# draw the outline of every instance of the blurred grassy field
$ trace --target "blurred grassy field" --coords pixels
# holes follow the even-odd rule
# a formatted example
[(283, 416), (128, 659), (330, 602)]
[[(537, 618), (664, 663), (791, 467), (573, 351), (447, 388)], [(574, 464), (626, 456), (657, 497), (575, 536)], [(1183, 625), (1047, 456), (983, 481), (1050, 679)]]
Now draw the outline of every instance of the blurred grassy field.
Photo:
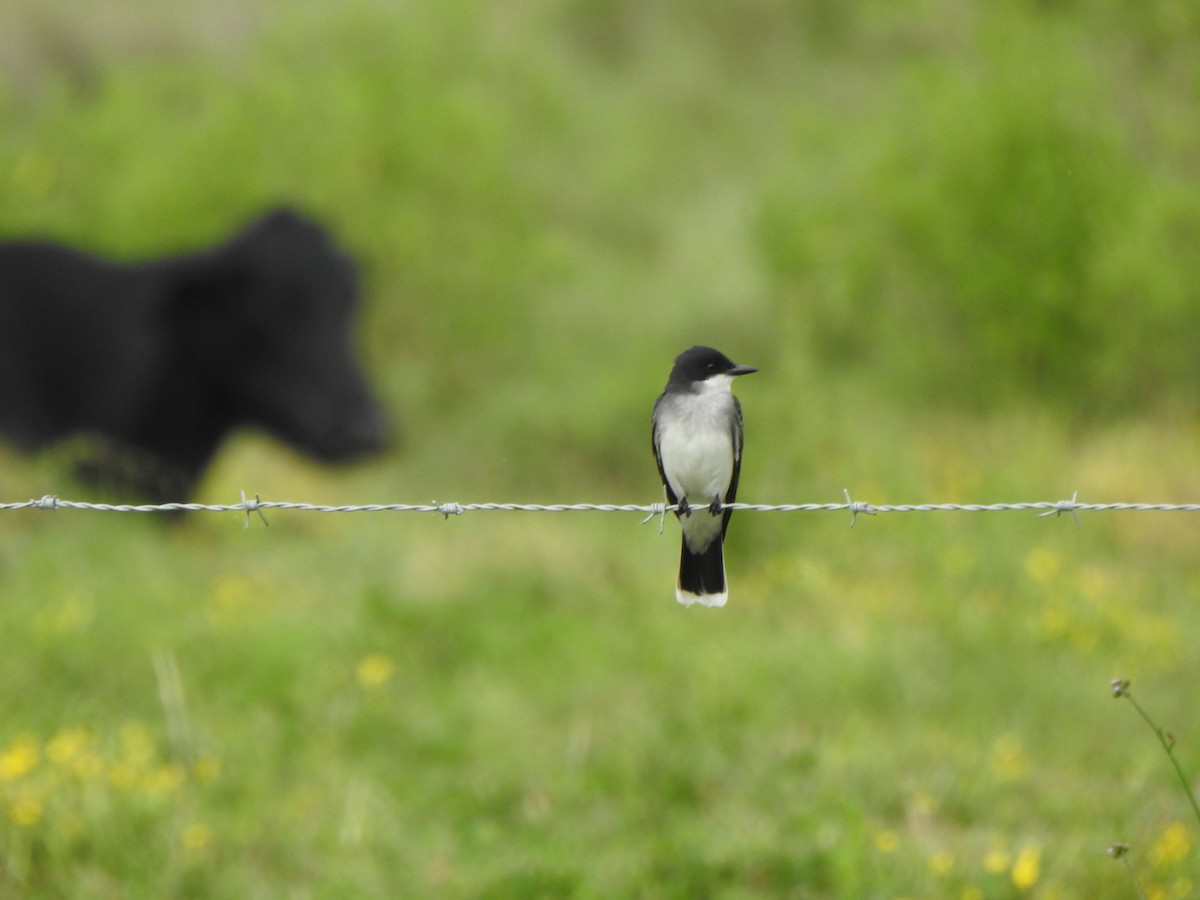
[[(350, 470), (321, 470), (258, 434), (232, 440), (203, 485), (203, 500), (235, 502), (239, 491), (308, 502), (652, 502), (660, 496), (648, 441), (649, 409), (678, 350), (702, 341), (762, 370), (739, 384), (749, 434), (740, 498), (750, 502), (925, 501), (1196, 501), (1200, 169), (1200, 12), (1184, 2), (955, 4), (754, 0), (735, 8), (608, 2), (254, 4), (101, 0), (83, 13), (65, 0), (17, 0), (0, 37), (0, 235), (49, 234), (120, 258), (157, 254), (216, 240), (267, 205), (287, 199), (326, 221), (361, 262), (367, 293), (361, 345), (402, 439), (387, 457)], [(1031, 513), (885, 515), (739, 513), (729, 533), (730, 607), (686, 612), (672, 601), (678, 531), (617, 514), (271, 515), (269, 529), (229, 513), (168, 526), (150, 517), (23, 511), (0, 516), (0, 897), (370, 897), (1187, 897), (1200, 881), (1196, 822), (1152, 733), (1107, 687), (1118, 674), (1175, 737), (1183, 770), (1200, 775), (1200, 555), (1191, 515), (1128, 512), (1039, 519)], [(0, 446), (0, 500), (84, 494), (59, 458), (25, 459)], [(1104, 849), (1126, 841), (1136, 879)]]

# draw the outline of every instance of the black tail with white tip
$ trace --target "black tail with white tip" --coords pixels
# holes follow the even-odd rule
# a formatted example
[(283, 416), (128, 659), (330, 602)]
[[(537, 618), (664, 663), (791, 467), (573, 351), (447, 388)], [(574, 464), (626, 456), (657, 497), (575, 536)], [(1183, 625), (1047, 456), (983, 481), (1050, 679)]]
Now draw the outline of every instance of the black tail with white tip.
[(676, 590), (676, 598), (679, 603), (688, 606), (695, 604), (711, 607), (720, 607), (726, 604), (728, 597), (727, 593), (722, 540), (718, 535), (704, 551), (697, 553), (689, 549), (686, 536), (682, 543), (679, 577)]

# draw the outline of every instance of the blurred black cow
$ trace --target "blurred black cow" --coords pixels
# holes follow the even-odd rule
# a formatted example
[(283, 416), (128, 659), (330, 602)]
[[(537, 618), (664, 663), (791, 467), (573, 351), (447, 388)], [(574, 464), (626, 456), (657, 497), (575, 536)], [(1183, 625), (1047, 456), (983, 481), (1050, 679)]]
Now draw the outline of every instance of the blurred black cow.
[(352, 352), (352, 328), (358, 288), (355, 269), (321, 227), (283, 208), (260, 219), (222, 245), (198, 253), (133, 264), (112, 263), (45, 241), (0, 242), (0, 432), (20, 447), (33, 450), (77, 434), (103, 437), (104, 456), (92, 461), (92, 473), (106, 483), (158, 501), (186, 500), (224, 437), (238, 426), (261, 426), (289, 444), (324, 461), (345, 460), (383, 448), (386, 424)]

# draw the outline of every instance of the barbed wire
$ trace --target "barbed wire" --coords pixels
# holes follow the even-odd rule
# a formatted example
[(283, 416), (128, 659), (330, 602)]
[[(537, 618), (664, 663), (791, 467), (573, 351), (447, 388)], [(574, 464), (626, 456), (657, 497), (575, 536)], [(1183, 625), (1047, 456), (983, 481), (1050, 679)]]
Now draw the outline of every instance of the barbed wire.
[[(621, 512), (646, 514), (643, 524), (657, 517), (661, 527), (666, 515), (677, 510), (674, 505), (665, 503), (635, 504), (606, 504), (584, 503), (543, 504), (498, 502), (466, 503), (432, 501), (426, 504), (389, 503), (354, 505), (328, 505), (299, 502), (263, 500), (257, 494), (251, 499), (242, 492), (240, 502), (225, 504), (178, 502), (138, 504), (115, 504), (68, 500), (52, 495), (20, 502), (0, 503), (0, 511), (31, 509), (54, 511), (66, 509), (126, 513), (180, 512), (243, 512), (248, 528), (251, 514), (256, 512), (264, 524), (269, 524), (264, 513), (268, 510), (289, 510), (324, 513), (405, 512), (441, 514), (444, 518), (480, 511), (561, 512)], [(853, 500), (845, 490), (845, 502), (785, 504), (729, 503), (720, 509), (750, 512), (808, 512), (841, 511), (851, 513), (851, 528), (856, 524), (858, 515), (915, 512), (971, 512), (1038, 511), (1040, 517), (1071, 515), (1077, 528), (1081, 524), (1077, 513), (1114, 511), (1200, 512), (1200, 503), (1115, 502), (1101, 503), (1079, 502), (1077, 492), (1068, 500), (1001, 503), (952, 503), (876, 504)]]

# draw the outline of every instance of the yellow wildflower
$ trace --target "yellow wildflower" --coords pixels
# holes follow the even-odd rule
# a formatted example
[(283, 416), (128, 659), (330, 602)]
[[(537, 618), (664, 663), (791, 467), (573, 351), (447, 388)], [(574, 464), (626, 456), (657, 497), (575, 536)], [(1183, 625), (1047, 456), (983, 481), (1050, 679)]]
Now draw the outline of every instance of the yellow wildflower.
[(0, 782), (9, 781), (15, 781), (26, 776), (37, 767), (40, 757), (40, 752), (37, 740), (31, 735), (26, 734), (16, 738), (4, 752), (0, 754)]
[(885, 829), (877, 832), (874, 836), (874, 843), (877, 849), (882, 853), (889, 854), (895, 851), (899, 845), (899, 837), (895, 831), (889, 829)]
[(68, 765), (82, 753), (90, 741), (86, 728), (78, 727), (59, 731), (46, 745), (46, 755), (49, 760), (57, 765), (62, 766)]
[(41, 820), (43, 813), (43, 806), (42, 801), (31, 793), (26, 792), (15, 797), (9, 801), (9, 815), (12, 822), (20, 827), (31, 827), (35, 825)]
[(1191, 848), (1191, 840), (1189, 828), (1183, 822), (1176, 822), (1169, 825), (1154, 843), (1150, 851), (1151, 860), (1156, 867), (1170, 865), (1180, 861), (1186, 857)]
[(146, 793), (152, 795), (160, 795), (170, 793), (178, 789), (186, 779), (186, 770), (178, 764), (170, 764), (161, 766), (145, 774), (140, 781), (140, 787)]
[(1011, 855), (1007, 850), (1000, 848), (993, 848), (984, 856), (984, 868), (989, 872), (993, 874), (999, 874), (1008, 871), (1012, 861)]
[(204, 850), (212, 843), (213, 831), (209, 826), (199, 823), (192, 823), (185, 827), (181, 835), (181, 841), (185, 849), (192, 852), (199, 852)]
[(1019, 851), (1012, 867), (1011, 874), (1012, 883), (1020, 890), (1028, 890), (1036, 884), (1040, 876), (1040, 851), (1033, 847), (1026, 846)]
[(928, 868), (931, 873), (938, 876), (945, 876), (954, 868), (954, 858), (952, 854), (946, 851), (936, 851), (928, 858)]
[(390, 657), (383, 654), (373, 654), (364, 658), (359, 664), (356, 672), (358, 681), (363, 688), (370, 689), (379, 687), (391, 677), (394, 669), (394, 664)]

